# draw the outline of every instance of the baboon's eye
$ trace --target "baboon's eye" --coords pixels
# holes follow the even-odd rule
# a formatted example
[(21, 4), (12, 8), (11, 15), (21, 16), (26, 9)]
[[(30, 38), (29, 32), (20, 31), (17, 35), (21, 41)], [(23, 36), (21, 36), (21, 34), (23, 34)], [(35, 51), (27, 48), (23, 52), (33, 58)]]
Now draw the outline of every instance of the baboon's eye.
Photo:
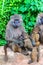
[(20, 20), (16, 19), (15, 18), (14, 23), (19, 23), (19, 21)]

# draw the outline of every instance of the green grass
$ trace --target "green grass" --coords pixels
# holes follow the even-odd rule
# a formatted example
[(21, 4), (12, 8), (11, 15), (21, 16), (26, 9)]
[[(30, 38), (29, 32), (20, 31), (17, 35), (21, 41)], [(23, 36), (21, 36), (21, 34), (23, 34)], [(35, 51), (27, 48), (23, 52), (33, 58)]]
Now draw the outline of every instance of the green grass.
[(36, 22), (36, 17), (38, 13), (43, 12), (43, 0), (0, 0), (0, 45), (4, 45), (6, 43), (5, 40), (5, 34), (6, 26), (9, 20), (11, 15), (19, 13), (17, 14), (21, 14), (24, 24), (24, 26), (28, 34), (30, 34), (32, 31)]

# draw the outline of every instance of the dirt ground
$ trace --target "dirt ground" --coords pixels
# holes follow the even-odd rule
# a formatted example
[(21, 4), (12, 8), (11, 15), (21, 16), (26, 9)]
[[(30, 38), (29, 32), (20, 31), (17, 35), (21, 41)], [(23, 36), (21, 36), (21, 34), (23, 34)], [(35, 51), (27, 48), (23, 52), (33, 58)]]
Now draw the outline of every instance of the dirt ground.
[[(30, 60), (29, 56), (26, 56), (20, 53), (16, 53), (12, 52), (8, 47), (7, 51), (8, 49), (8, 60), (9, 61), (5, 62), (4, 57), (4, 53), (3, 46), (1, 46), (0, 49), (0, 65), (29, 65), (28, 61)], [(43, 46), (40, 46), (40, 61), (38, 62), (31, 63), (30, 65), (38, 65), (43, 65)]]

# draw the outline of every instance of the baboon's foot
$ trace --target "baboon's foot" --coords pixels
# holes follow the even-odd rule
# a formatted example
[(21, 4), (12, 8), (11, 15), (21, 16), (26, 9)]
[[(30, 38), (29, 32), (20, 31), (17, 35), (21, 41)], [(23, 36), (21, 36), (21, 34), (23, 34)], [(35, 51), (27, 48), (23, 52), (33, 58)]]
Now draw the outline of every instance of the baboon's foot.
[(30, 54), (26, 52), (22, 52), (23, 54), (27, 56), (28, 55)]
[(27, 63), (30, 64), (34, 62), (31, 60)]
[(4, 56), (4, 61), (7, 62), (8, 60), (8, 56)]
[(37, 59), (37, 62), (39, 62), (39, 59)]
[(23, 54), (27, 56), (28, 55), (29, 55), (28, 51), (24, 50), (23, 49), (22, 54)]

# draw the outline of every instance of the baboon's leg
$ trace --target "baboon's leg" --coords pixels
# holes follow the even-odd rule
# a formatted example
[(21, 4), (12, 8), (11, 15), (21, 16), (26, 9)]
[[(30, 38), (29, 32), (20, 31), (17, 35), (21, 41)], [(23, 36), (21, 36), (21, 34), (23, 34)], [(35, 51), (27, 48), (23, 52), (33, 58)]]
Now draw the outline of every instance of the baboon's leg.
[(4, 46), (5, 57), (5, 61), (9, 60), (8, 59), (7, 54), (7, 45)]
[(40, 53), (39, 50), (39, 46), (37, 49), (38, 54), (37, 55), (37, 62), (39, 62)]
[(30, 57), (31, 59), (29, 62), (29, 64), (37, 60), (37, 47), (33, 47)]

